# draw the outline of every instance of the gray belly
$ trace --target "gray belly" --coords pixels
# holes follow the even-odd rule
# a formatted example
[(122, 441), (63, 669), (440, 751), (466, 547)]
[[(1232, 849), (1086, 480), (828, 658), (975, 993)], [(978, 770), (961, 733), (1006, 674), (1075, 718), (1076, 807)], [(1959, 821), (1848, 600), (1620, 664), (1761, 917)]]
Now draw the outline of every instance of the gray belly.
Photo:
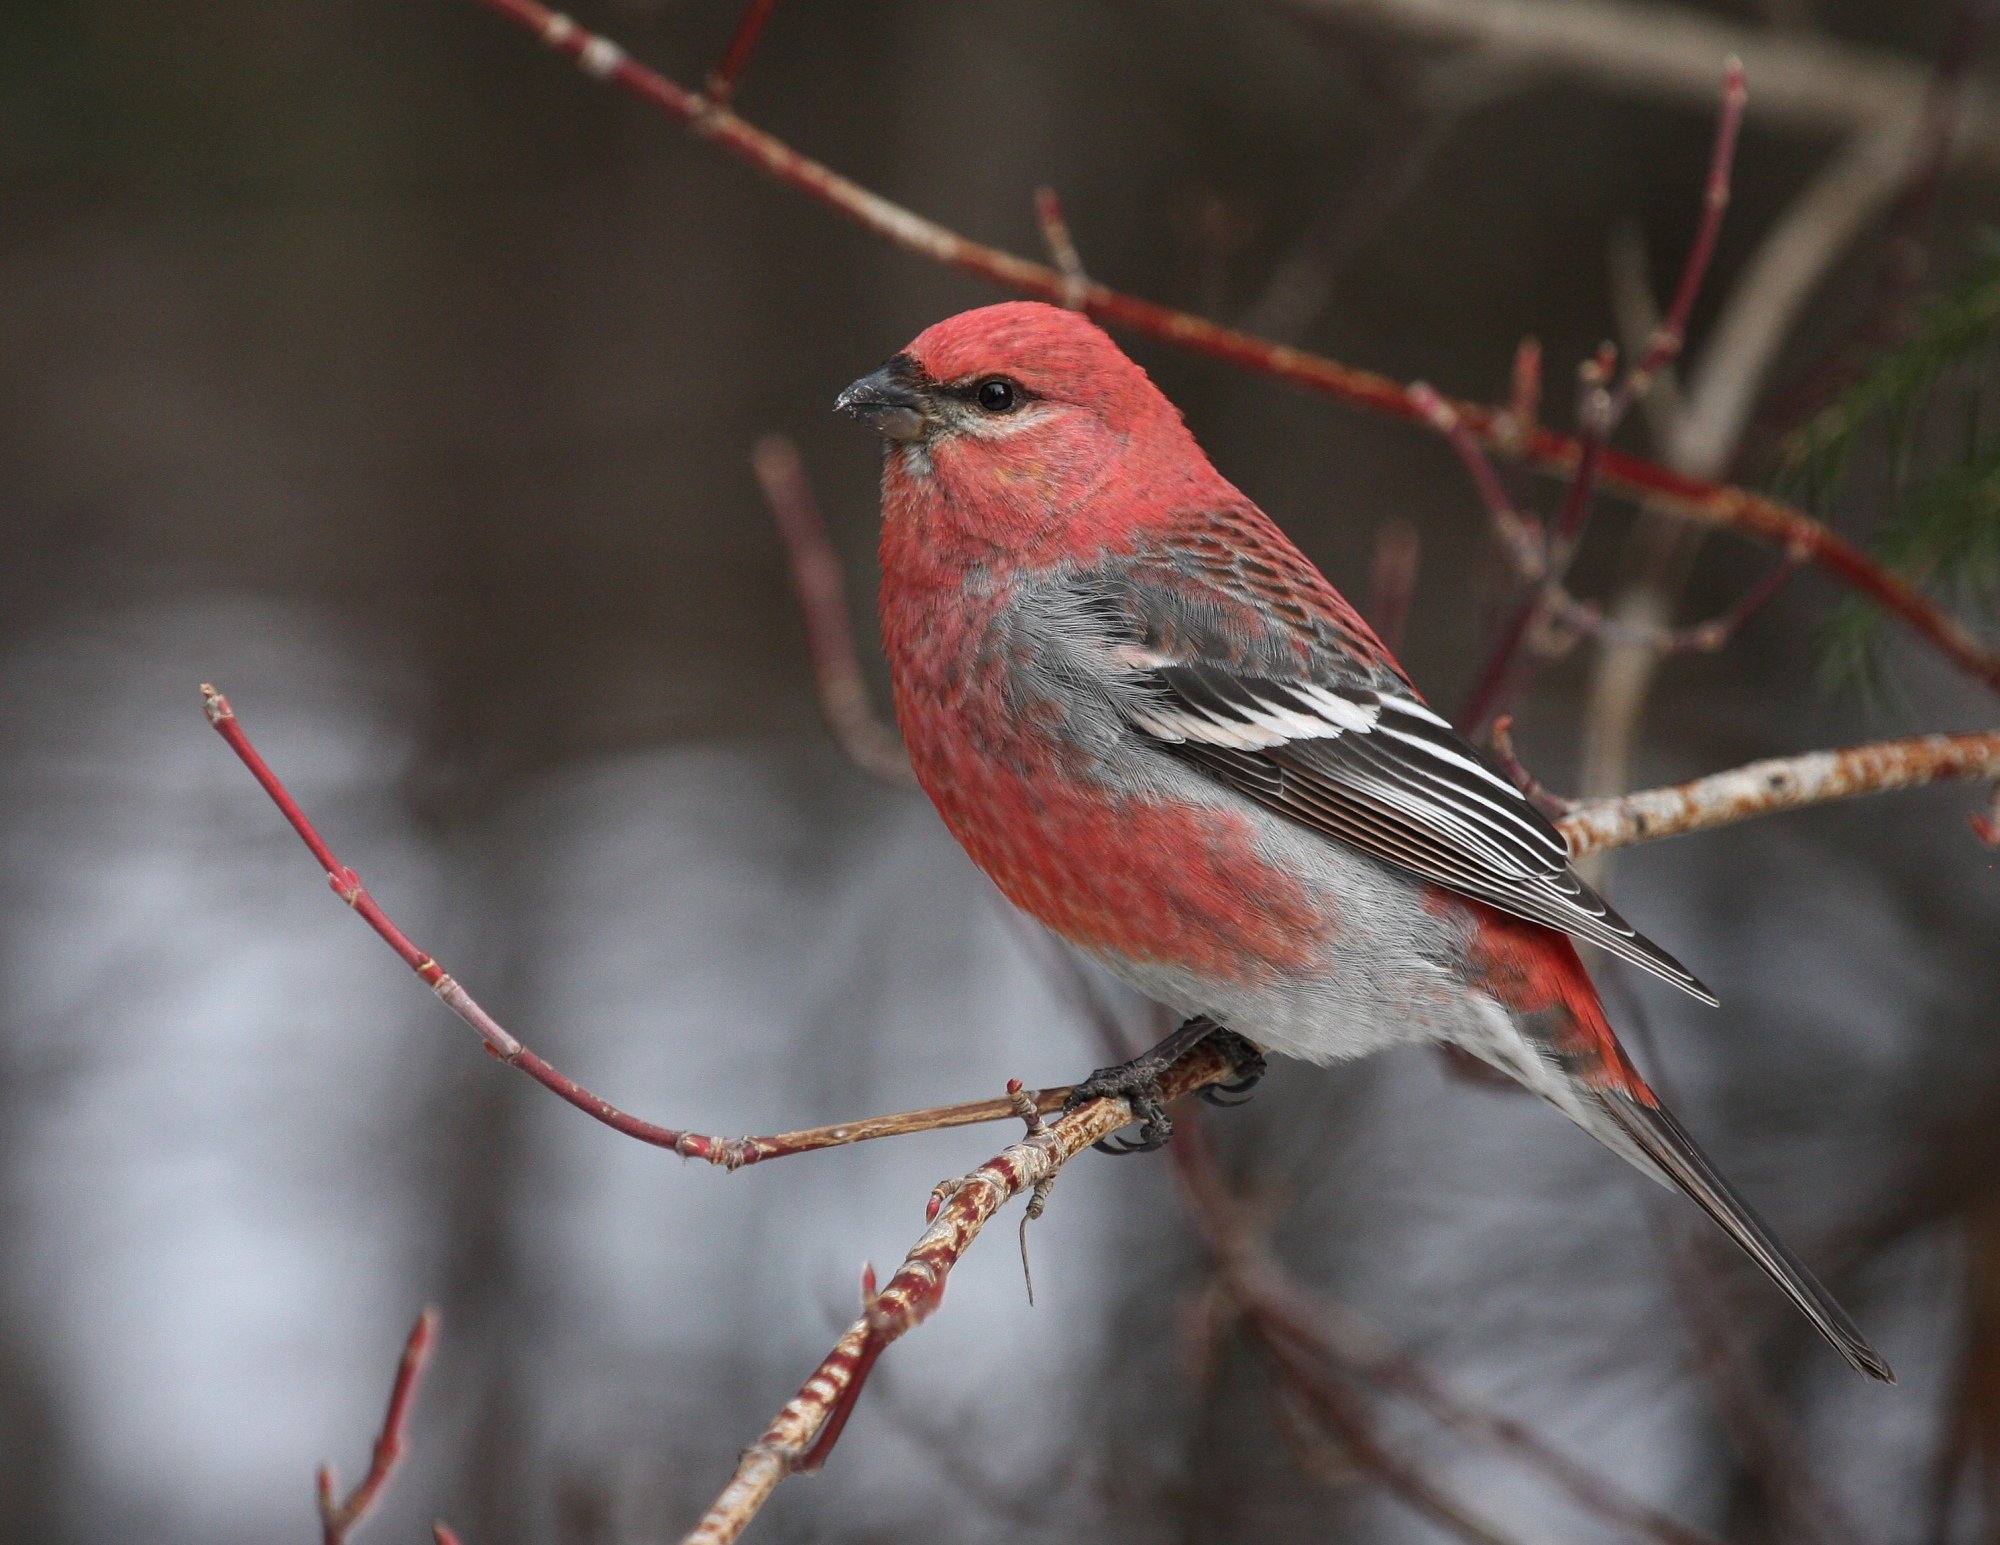
[(1203, 1013), (1267, 1048), (1312, 1062), (1329, 1063), (1412, 1042), (1466, 1039), (1484, 1033), (1490, 1010), (1463, 983), (1463, 965), (1470, 936), (1470, 917), (1426, 903), (1425, 885), (1401, 871), (1280, 816), (1162, 757), (1146, 771), (1175, 797), (1248, 817), (1263, 858), (1302, 880), (1324, 903), (1329, 922), (1318, 942), (1320, 965), (1305, 971), (1274, 972), (1252, 980), (1224, 981), (1165, 963), (1096, 950), (1086, 952), (1119, 979), (1185, 1017)]

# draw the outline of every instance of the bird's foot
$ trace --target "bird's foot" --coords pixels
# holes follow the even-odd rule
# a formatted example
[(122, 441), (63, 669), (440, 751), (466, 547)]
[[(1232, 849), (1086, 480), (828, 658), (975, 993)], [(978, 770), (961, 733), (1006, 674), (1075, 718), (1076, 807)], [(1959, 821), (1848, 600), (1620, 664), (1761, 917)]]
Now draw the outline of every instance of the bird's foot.
[(1064, 1105), (1065, 1113), (1097, 1098), (1123, 1098), (1130, 1107), (1140, 1135), (1134, 1140), (1110, 1136), (1092, 1145), (1103, 1152), (1118, 1154), (1151, 1152), (1166, 1144), (1174, 1125), (1165, 1110), (1159, 1080), (1169, 1067), (1197, 1044), (1206, 1041), (1220, 1046), (1233, 1060), (1237, 1072), (1230, 1081), (1201, 1089), (1202, 1098), (1218, 1105), (1237, 1105), (1267, 1070), (1263, 1054), (1246, 1039), (1202, 1016), (1186, 1022), (1150, 1051), (1121, 1064), (1099, 1069), (1072, 1090)]
[(1247, 1038), (1225, 1028), (1219, 1028), (1207, 1037), (1208, 1043), (1229, 1057), (1234, 1067), (1234, 1075), (1229, 1080), (1205, 1086), (1196, 1093), (1204, 1102), (1222, 1108), (1229, 1108), (1246, 1103), (1250, 1093), (1269, 1070), (1265, 1054)]

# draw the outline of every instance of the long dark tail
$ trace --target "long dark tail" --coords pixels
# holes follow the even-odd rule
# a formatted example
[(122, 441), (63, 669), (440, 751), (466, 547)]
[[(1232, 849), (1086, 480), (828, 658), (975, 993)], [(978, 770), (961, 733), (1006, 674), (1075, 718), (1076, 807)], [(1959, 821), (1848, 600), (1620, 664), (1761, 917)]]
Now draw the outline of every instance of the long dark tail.
[(1614, 1123), (1661, 1173), (1707, 1212), (1800, 1309), (1819, 1332), (1857, 1371), (1886, 1383), (1896, 1382), (1889, 1365), (1869, 1344), (1844, 1310), (1719, 1174), (1668, 1110), (1611, 1089), (1600, 1088), (1591, 1091)]

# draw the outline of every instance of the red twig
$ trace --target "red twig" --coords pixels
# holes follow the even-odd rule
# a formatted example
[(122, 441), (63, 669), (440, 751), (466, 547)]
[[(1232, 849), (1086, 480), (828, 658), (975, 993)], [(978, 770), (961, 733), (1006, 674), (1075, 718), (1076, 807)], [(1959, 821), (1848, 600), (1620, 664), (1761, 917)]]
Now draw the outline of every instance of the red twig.
[(433, 1539), (434, 1545), (461, 1545), (460, 1538), (452, 1528), (442, 1522), (435, 1522), (433, 1526)]
[[(339, 861), (290, 793), (248, 739), (225, 696), (206, 683), (201, 689), (207, 718), (267, 793), (328, 875), (332, 888), (448, 1006), (479, 1034), (487, 1049), (598, 1121), (634, 1139), (731, 1170), (767, 1160), (879, 1138), (1005, 1119), (1016, 1112), (1008, 1099), (961, 1103), (766, 1136), (724, 1138), (664, 1127), (622, 1111), (554, 1068), (497, 1023), (436, 961), (415, 946), (365, 889), (356, 873)], [(1068, 1094), (1066, 1087), (1036, 1091), (1033, 1097), (1040, 1109), (1057, 1109)]]
[(1620, 422), (1633, 403), (1646, 394), (1659, 372), (1672, 364), (1683, 350), (1690, 315), (1709, 267), (1729, 200), (1733, 162), (1746, 102), (1744, 70), (1739, 58), (1726, 60), (1722, 98), (1704, 193), (1703, 212), (1668, 308), (1655, 328), (1644, 352), (1628, 372), (1612, 406), (1612, 424)]
[(861, 667), (847, 610), (845, 580), (794, 443), (773, 433), (760, 439), (753, 452), (753, 467), (787, 548), (791, 575), (801, 603), (821, 707), (837, 743), (855, 764), (877, 778), (906, 785), (913, 779), (900, 736), (877, 714)]
[[(883, 198), (809, 158), (706, 98), (632, 61), (618, 46), (533, 0), (480, 0), (481, 4), (522, 26), (595, 77), (620, 87), (774, 179), (905, 250), (1019, 294), (1063, 304), (1070, 281), (1057, 270), (968, 239)], [(1681, 474), (1642, 459), (1607, 451), (1598, 470), (1604, 487), (1697, 522), (1731, 529), (1754, 540), (1802, 552), (1813, 563), (1899, 617), (1959, 667), (2000, 691), (2000, 654), (1910, 584), (1796, 508), (1743, 489)], [(1091, 280), (1084, 289), (1083, 309), (1094, 318), (1391, 417), (1418, 422), (1424, 417), (1407, 389), (1389, 378), (1240, 332), (1200, 317), (1133, 297)], [(1582, 451), (1577, 439), (1536, 425), (1517, 436), (1500, 434), (1502, 413), (1461, 401), (1453, 406), (1479, 441), (1548, 474), (1570, 475)]]
[(437, 1324), (436, 1310), (427, 1308), (421, 1312), (407, 1337), (392, 1387), (387, 1409), (375, 1443), (368, 1472), (343, 1500), (335, 1501), (336, 1480), (331, 1465), (322, 1463), (316, 1474), (316, 1492), (324, 1545), (343, 1545), (353, 1530), (373, 1508), (407, 1450), (407, 1421), (415, 1395), (433, 1348)]
[[(1711, 260), (1728, 202), (1732, 167), (1746, 100), (1742, 63), (1732, 57), (1726, 64), (1722, 96), (1705, 185), (1702, 214), (1668, 308), (1652, 332), (1646, 348), (1613, 387), (1616, 357), (1609, 343), (1582, 367), (1577, 459), (1560, 508), (1550, 528), (1545, 561), (1530, 590), (1513, 604), (1458, 716), (1458, 726), (1473, 736), (1518, 696), (1535, 669), (1524, 648), (1558, 598), (1556, 593), (1582, 540), (1607, 458), (1609, 439), (1628, 412), (1683, 350), (1688, 321)], [(1491, 507), (1492, 497), (1482, 485), (1482, 497)]]
[(1529, 432), (1538, 426), (1542, 384), (1541, 379), (1542, 355), (1539, 340), (1525, 336), (1517, 346), (1510, 373), (1508, 402), (1503, 413), (1496, 418), (1497, 436), (1501, 444), (1517, 448)]
[(776, 4), (776, 0), (750, 0), (719, 62), (706, 80), (705, 93), (709, 101), (720, 106), (731, 98)]
[(1455, 406), (1422, 382), (1412, 385), (1411, 393), (1427, 423), (1441, 434), (1459, 459), (1478, 494), (1494, 536), (1516, 574), (1525, 580), (1540, 579), (1545, 559), (1539, 527), (1515, 508), (1486, 452)]

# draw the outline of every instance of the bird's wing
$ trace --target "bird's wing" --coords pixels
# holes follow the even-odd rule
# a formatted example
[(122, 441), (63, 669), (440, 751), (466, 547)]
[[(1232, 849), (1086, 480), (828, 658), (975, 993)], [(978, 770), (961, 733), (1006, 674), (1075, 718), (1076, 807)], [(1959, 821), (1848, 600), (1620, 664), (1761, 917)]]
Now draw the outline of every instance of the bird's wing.
[[(1091, 614), (1109, 629), (1114, 698), (1131, 727), (1218, 781), (1307, 826), (1452, 890), (1601, 947), (1712, 1003), (1715, 996), (1669, 954), (1638, 933), (1571, 870), (1567, 842), (1513, 783), (1423, 702), (1361, 619), (1294, 550), (1242, 553), (1240, 529), (1229, 548), (1174, 546), (1116, 560), (1077, 576)], [(1252, 533), (1263, 545), (1284, 539), (1260, 517)]]

